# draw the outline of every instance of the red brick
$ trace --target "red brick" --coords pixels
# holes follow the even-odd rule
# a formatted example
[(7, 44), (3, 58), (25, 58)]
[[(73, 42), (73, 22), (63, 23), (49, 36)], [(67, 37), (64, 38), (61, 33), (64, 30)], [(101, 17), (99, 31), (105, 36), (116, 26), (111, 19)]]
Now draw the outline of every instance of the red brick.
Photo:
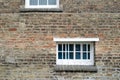
[(17, 31), (17, 28), (9, 28), (9, 31)]

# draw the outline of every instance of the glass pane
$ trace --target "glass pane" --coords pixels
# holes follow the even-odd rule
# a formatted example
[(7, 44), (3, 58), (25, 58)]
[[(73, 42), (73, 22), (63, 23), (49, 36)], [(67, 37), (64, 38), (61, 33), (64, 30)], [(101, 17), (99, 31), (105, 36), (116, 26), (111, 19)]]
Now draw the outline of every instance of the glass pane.
[(47, 5), (47, 0), (39, 0), (39, 5)]
[(80, 52), (76, 52), (76, 56), (75, 54), (76, 59), (81, 59), (81, 57)]
[(73, 59), (74, 57), (73, 52), (70, 52), (69, 55), (69, 59)]
[(58, 51), (62, 51), (62, 44), (58, 44)]
[(30, 5), (38, 5), (38, 0), (30, 0)]
[(87, 53), (84, 52), (83, 55), (83, 59), (87, 59)]
[(88, 45), (84, 44), (83, 45), (83, 51), (86, 51), (87, 50), (86, 47)]
[(66, 59), (68, 59), (69, 55), (67, 51), (66, 54)]
[(88, 53), (88, 59), (90, 59), (90, 53)]
[(90, 44), (88, 44), (88, 51), (90, 51)]
[(58, 59), (62, 59), (62, 52), (58, 52)]
[(65, 52), (63, 52), (63, 59), (65, 59)]
[(66, 51), (68, 51), (68, 44), (66, 44)]
[(65, 51), (65, 44), (63, 44), (63, 51)]
[(73, 51), (74, 49), (74, 48), (73, 44), (69, 44), (69, 51)]
[(56, 5), (56, 0), (48, 0), (48, 4), (51, 5)]
[(80, 44), (76, 44), (76, 51), (80, 51)]

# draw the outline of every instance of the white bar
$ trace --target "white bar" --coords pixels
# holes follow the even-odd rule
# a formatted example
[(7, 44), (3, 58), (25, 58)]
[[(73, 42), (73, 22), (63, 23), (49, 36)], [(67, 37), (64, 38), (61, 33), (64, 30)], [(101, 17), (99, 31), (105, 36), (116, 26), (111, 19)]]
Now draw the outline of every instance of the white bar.
[(54, 41), (57, 42), (82, 42), (95, 41), (99, 41), (99, 38), (54, 38)]

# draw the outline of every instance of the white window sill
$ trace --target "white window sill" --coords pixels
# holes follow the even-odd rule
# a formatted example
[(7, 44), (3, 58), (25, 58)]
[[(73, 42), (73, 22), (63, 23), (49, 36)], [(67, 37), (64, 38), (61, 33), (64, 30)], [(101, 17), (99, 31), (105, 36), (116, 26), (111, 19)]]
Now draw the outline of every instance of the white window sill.
[(61, 12), (64, 11), (60, 8), (22, 8), (21, 7), (20, 12)]
[(82, 71), (93, 72), (97, 72), (97, 67), (92, 65), (56, 65), (55, 67), (55, 71)]

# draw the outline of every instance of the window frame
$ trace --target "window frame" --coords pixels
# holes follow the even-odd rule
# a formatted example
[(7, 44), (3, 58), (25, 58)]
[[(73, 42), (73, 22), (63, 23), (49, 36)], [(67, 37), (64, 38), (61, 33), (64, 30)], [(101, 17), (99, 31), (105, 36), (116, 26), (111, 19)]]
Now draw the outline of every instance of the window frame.
[[(94, 42), (57, 42), (56, 45), (56, 64), (59, 65), (94, 65), (94, 50), (95, 46), (94, 48)], [(58, 44), (73, 44), (74, 46), (74, 48), (75, 49), (75, 45), (78, 44), (82, 45), (85, 44), (90, 44), (90, 50), (91, 48), (90, 55), (90, 59), (81, 59), (83, 58), (79, 59), (75, 59), (75, 52), (77, 51), (74, 50), (73, 54), (74, 55), (74, 59), (58, 59)], [(83, 51), (81, 49), (81, 55), (83, 55)]]
[[(100, 38), (78, 38), (80, 37), (72, 38), (67, 37), (69, 38), (62, 38), (54, 37), (54, 39), (53, 39), (56, 43), (56, 65), (72, 65), (76, 66), (74, 65), (80, 65), (85, 66), (83, 65), (87, 66), (85, 65), (90, 66), (90, 65), (94, 66), (94, 62), (95, 48), (95, 42), (100, 40), (98, 39)], [(65, 62), (65, 64), (63, 64), (63, 60), (62, 62), (59, 62), (58, 57), (58, 50), (57, 52), (58, 47), (58, 43), (91, 43), (93, 47), (91, 48), (93, 48), (92, 51), (93, 49), (91, 59), (90, 61), (84, 61), (82, 62), (81, 60), (81, 64), (67, 64), (71, 61)], [(73, 63), (74, 63), (74, 62), (73, 61)], [(80, 63), (80, 62), (79, 61), (79, 63)]]
[(35, 9), (42, 8), (59, 8), (59, 0), (56, 0), (56, 5), (30, 5), (30, 0), (25, 0), (25, 8), (34, 8), (32, 9), (37, 8)]

